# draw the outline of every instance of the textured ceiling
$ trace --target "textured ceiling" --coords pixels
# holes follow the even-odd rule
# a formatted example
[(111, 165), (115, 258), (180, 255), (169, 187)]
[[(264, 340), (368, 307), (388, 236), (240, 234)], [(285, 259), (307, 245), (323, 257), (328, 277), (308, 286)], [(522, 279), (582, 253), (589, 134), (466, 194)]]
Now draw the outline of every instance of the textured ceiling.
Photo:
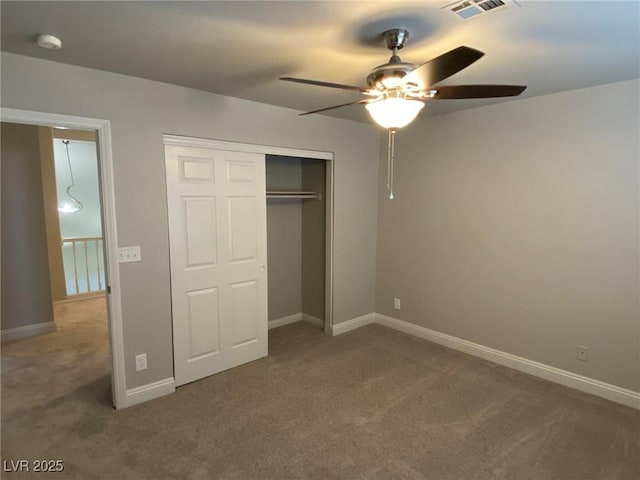
[[(294, 76), (363, 86), (370, 68), (386, 62), (389, 56), (378, 35), (388, 28), (404, 27), (410, 30), (409, 44), (401, 53), (403, 60), (419, 64), (463, 44), (485, 52), (485, 57), (447, 80), (442, 84), (497, 83), (529, 85), (520, 98), (524, 98), (640, 77), (640, 3), (633, 1), (550, 1), (520, 0), (520, 7), (511, 3), (502, 11), (465, 21), (442, 9), (449, 1), (424, 1), (418, 2), (357, 1), (331, 2), (244, 2), (1, 2), (1, 46), (3, 51), (115, 72), (306, 111), (358, 99), (357, 93), (279, 82), (279, 76)], [(454, 111), (503, 100), (446, 100), (429, 102), (422, 115)], [(33, 38), (42, 32), (60, 36), (64, 47), (56, 52), (37, 47)], [(329, 112), (338, 117), (368, 122), (363, 106), (354, 106)]]

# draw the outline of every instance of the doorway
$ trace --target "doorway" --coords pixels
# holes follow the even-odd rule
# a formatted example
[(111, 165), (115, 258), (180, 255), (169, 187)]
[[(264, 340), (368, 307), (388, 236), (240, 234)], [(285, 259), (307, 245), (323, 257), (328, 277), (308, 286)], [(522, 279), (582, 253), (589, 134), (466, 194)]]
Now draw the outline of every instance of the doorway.
[[(102, 217), (100, 223), (103, 234), (99, 242), (86, 242), (86, 247), (76, 245), (76, 267), (84, 267), (84, 285), (88, 283), (94, 294), (100, 290), (103, 300), (102, 308), (107, 318), (104, 327), (107, 338), (105, 343), (106, 367), (110, 388), (108, 402), (116, 408), (126, 408), (126, 397), (124, 367), (124, 355), (120, 298), (119, 275), (117, 263), (115, 220), (115, 196), (113, 188), (113, 173), (111, 153), (110, 127), (108, 121), (87, 118), (28, 111), (6, 108), (2, 108), (2, 121), (21, 126), (29, 125), (51, 131), (56, 127), (61, 131), (70, 129), (87, 132), (93, 136), (97, 150), (97, 175), (99, 180), (97, 196), (102, 208)], [(51, 243), (51, 249), (59, 252), (58, 277), (63, 280), (57, 283), (58, 294), (67, 293), (64, 275), (63, 245), (62, 236), (58, 235), (58, 240)], [(90, 304), (86, 303), (80, 316), (92, 315), (87, 311), (93, 311)], [(48, 242), (44, 252), (45, 262), (53, 257), (49, 254), (50, 248)], [(49, 299), (53, 298), (53, 286), (47, 274), (47, 288), (51, 288)], [(82, 282), (82, 268), (77, 268), (78, 288)], [(48, 227), (55, 224), (60, 233), (60, 223), (49, 218)], [(19, 305), (30, 307), (29, 300), (21, 297)], [(77, 197), (78, 192), (72, 187), (69, 191), (65, 186), (65, 192)], [(63, 205), (53, 204), (54, 211), (68, 209)], [(6, 286), (13, 280), (4, 278), (3, 283), (3, 294)], [(69, 298), (61, 299), (63, 310), (68, 309), (64, 302)], [(100, 264), (100, 282), (95, 274)], [(57, 186), (49, 187), (57, 197)], [(67, 141), (84, 141), (77, 139), (67, 139)], [(49, 331), (56, 329), (53, 323)], [(78, 292), (79, 287), (75, 293), (92, 293), (90, 292)], [(74, 201), (66, 196), (64, 200)], [(49, 165), (54, 172), (53, 163)], [(46, 333), (37, 331), (27, 333)], [(92, 254), (97, 248), (99, 253)], [(3, 314), (3, 323), (7, 320)], [(95, 268), (90, 264), (95, 261)], [(43, 337), (35, 337), (40, 341)], [(49, 175), (56, 175), (50, 171)]]
[[(56, 197), (45, 198), (45, 204), (58, 204), (57, 211), (47, 210), (51, 214), (57, 213), (64, 277), (64, 290), (66, 294), (66, 302), (104, 296), (106, 289), (106, 281), (104, 263), (104, 241), (102, 227), (102, 212), (99, 183), (99, 165), (96, 132), (83, 130), (40, 127), (41, 132), (41, 154), (47, 154), (48, 138), (48, 128), (52, 133), (52, 149), (54, 165), (54, 178), (43, 178), (43, 184), (46, 180), (52, 184), (49, 188), (44, 188), (45, 192), (55, 189)], [(50, 258), (58, 255), (53, 244), (49, 250)], [(61, 281), (59, 277), (52, 275), (52, 283)], [(52, 267), (59, 264), (50, 260)], [(55, 240), (49, 236), (50, 242)]]
[(296, 157), (314, 160), (324, 160), (322, 172), (326, 180), (323, 204), (325, 262), (324, 277), (319, 280), (323, 284), (322, 313), (325, 333), (331, 331), (333, 316), (333, 154), (329, 153), (168, 135), (164, 135), (170, 239), (173, 338), (174, 342), (174, 369), (176, 385), (182, 385), (267, 355), (267, 291), (266, 158), (270, 155)]
[(326, 279), (327, 207), (327, 179), (328, 161), (320, 159), (273, 155), (266, 155), (266, 179), (269, 285), (269, 329), (276, 328), (302, 320), (325, 331), (326, 320)]

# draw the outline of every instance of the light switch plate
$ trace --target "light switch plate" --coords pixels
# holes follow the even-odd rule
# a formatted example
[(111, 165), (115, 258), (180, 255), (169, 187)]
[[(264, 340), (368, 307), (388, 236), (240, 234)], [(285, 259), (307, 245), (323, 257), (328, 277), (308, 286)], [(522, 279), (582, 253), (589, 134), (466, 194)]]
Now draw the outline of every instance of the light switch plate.
[(141, 261), (141, 250), (140, 246), (132, 246), (130, 247), (120, 247), (118, 250), (118, 262), (121, 263), (134, 262)]
[(136, 371), (140, 371), (148, 369), (147, 368), (147, 357), (145, 353), (134, 356), (136, 357), (135, 358), (136, 366)]

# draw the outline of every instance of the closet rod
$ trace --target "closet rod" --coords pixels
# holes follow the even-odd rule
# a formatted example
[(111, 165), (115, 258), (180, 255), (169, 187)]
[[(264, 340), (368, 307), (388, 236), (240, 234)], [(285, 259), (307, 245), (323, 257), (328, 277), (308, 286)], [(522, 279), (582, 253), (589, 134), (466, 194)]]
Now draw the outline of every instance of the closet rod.
[(310, 199), (321, 200), (321, 194), (317, 192), (303, 191), (266, 191), (266, 197), (272, 199), (276, 198), (285, 199)]

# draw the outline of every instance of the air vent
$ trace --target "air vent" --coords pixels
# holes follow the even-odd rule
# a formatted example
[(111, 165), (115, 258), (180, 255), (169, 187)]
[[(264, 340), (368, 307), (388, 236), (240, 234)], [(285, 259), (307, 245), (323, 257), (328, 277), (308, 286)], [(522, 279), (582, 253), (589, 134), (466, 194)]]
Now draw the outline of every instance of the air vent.
[(504, 10), (508, 5), (512, 4), (517, 6), (521, 6), (519, 0), (461, 0), (443, 7), (443, 9), (448, 10), (461, 20), (465, 20)]
[(488, 11), (501, 6), (503, 6), (506, 4), (501, 0), (488, 0), (478, 4), (479, 7), (486, 11)]

